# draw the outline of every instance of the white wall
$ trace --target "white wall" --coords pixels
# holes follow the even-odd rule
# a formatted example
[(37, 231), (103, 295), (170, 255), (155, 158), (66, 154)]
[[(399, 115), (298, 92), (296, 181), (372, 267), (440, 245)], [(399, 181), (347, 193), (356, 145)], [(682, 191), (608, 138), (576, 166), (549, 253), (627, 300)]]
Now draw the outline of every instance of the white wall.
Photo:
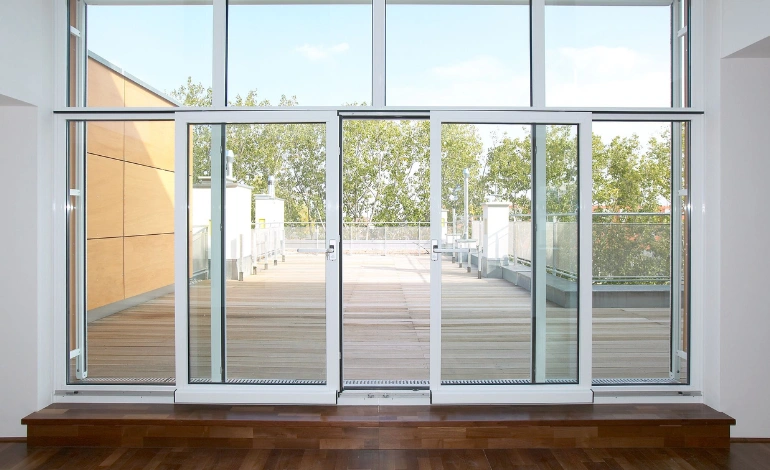
[(722, 0), (723, 20), (722, 43), (722, 57), (727, 56), (735, 53), (753, 44), (770, 36), (770, 0)]
[[(694, 58), (702, 57), (697, 52), (698, 38), (702, 41), (703, 60), (701, 64), (693, 63), (693, 97), (706, 97), (702, 102), (693, 102), (694, 106), (704, 110), (703, 159), (693, 166), (692, 181), (693, 195), (702, 192), (702, 204), (692, 206), (693, 218), (702, 217), (703, 245), (692, 244), (692, 258), (704, 260), (708, 270), (692, 271), (692, 284), (697, 285), (697, 277), (702, 280), (702, 296), (694, 296), (692, 306), (694, 312), (701, 312), (703, 343), (699, 345), (692, 344), (693, 362), (700, 361), (703, 374), (702, 390), (705, 404), (720, 410), (720, 317), (721, 259), (719, 255), (721, 246), (720, 191), (720, 154), (721, 140), (720, 95), (721, 91), (720, 78), (722, 35), (722, 13), (721, 0), (712, 0), (695, 6), (707, 7), (703, 12), (703, 23), (693, 25)], [(700, 181), (695, 177), (702, 174)], [(700, 347), (701, 355), (695, 347)], [(693, 324), (694, 331), (698, 326)]]
[[(225, 214), (225, 259), (234, 259), (238, 257), (239, 239), (243, 236), (243, 250), (241, 257), (251, 255), (251, 197), (252, 193), (251, 188), (240, 186), (226, 188), (225, 198), (227, 208)], [(192, 223), (194, 227), (203, 226), (210, 226), (211, 220), (211, 188), (192, 188)]]
[(770, 213), (767, 209), (768, 183), (770, 179), (770, 71), (770, 59), (723, 59), (721, 78), (722, 135), (721, 150), (721, 221), (722, 225), (721, 248), (721, 310), (720, 333), (721, 353), (720, 382), (721, 410), (736, 418), (737, 424), (732, 433), (733, 437), (770, 437), (770, 407), (767, 403), (770, 392), (770, 300), (767, 296), (770, 264)]
[(19, 419), (26, 413), (35, 411), (37, 404), (36, 390), (38, 389), (36, 372), (38, 359), (36, 334), (38, 323), (37, 313), (36, 232), (37, 197), (35, 184), (37, 169), (37, 109), (33, 107), (0, 107), (0, 170), (5, 177), (0, 185), (0, 200), (4, 201), (0, 234), (0, 286), (2, 302), (0, 306), (0, 320), (2, 324), (0, 331), (0, 373), (4, 383), (0, 403), (0, 436), (21, 436), (25, 434), (24, 429), (19, 424)]
[(53, 240), (52, 235), (51, 175), (53, 140), (53, 0), (3, 0), (0, 4), (0, 78), (0, 197), (3, 202), (0, 237), (0, 372), (3, 382), (0, 392), (0, 437), (26, 436), (26, 430), (18, 423), (23, 416), (50, 403), (53, 389), (52, 370), (53, 314), (51, 266)]

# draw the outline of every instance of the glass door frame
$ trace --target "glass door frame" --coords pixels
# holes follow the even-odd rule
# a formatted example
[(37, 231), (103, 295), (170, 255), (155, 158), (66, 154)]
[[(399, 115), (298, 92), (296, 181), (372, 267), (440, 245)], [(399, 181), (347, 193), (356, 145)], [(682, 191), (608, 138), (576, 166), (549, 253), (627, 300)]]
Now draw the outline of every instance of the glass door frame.
[(442, 271), (440, 255), (431, 261), (430, 340), (430, 387), (433, 404), (464, 404), (505, 403), (509, 404), (556, 403), (593, 403), (592, 381), (592, 228), (591, 224), (592, 202), (592, 114), (587, 112), (499, 111), (447, 111), (439, 110), (430, 112), (430, 201), (431, 240), (441, 240), (442, 146), (441, 132), (443, 124), (459, 123), (468, 124), (572, 125), (578, 126), (578, 188), (579, 193), (578, 226), (579, 241), (578, 268), (580, 282), (578, 288), (578, 380), (576, 384), (477, 385), (441, 385), (441, 290)]
[(339, 340), (340, 329), (339, 316), (340, 307), (339, 256), (327, 257), (325, 274), (326, 278), (326, 385), (286, 385), (206, 384), (190, 383), (189, 359), (190, 349), (189, 335), (188, 246), (189, 163), (188, 150), (190, 125), (203, 124), (219, 125), (224, 124), (271, 124), (312, 123), (326, 125), (326, 206), (327, 242), (335, 240), (338, 247), (340, 242), (339, 228), (339, 119), (336, 111), (309, 110), (242, 110), (197, 112), (193, 110), (175, 112), (175, 200), (186, 202), (175, 204), (175, 284), (176, 288), (175, 311), (176, 403), (208, 403), (231, 404), (249, 403), (292, 404), (335, 404), (340, 383)]

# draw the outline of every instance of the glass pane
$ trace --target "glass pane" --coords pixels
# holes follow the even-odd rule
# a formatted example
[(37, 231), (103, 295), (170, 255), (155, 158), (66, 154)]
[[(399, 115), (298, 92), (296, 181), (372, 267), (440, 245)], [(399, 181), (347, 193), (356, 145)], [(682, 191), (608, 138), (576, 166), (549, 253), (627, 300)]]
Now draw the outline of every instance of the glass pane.
[(546, 73), (546, 102), (548, 106), (639, 107), (670, 107), (672, 102), (671, 85), (671, 6), (618, 6), (558, 5), (548, 4), (545, 9)]
[(442, 271), (441, 324), (442, 354), (441, 379), (444, 384), (480, 384), (530, 383), (532, 367), (532, 205), (532, 149), (530, 126), (503, 125), (443, 124), (442, 129), (442, 219), (448, 222), (442, 229), (442, 247), (462, 250), (441, 255)]
[[(545, 337), (545, 374), (535, 373), (538, 381), (562, 383), (577, 381), (578, 346), (578, 288), (579, 284), (578, 259), (578, 209), (579, 205), (578, 170), (577, 126), (537, 126), (537, 135), (545, 131), (545, 190), (535, 197), (545, 196), (544, 233), (537, 241), (539, 247), (543, 243), (545, 263), (543, 275), (545, 279), (545, 322), (538, 321), (543, 310), (537, 301), (536, 341), (541, 342)], [(536, 281), (536, 294), (542, 295)], [(545, 325), (544, 335), (538, 332)], [(542, 257), (535, 257), (537, 263)]]
[(689, 41), (690, 35), (689, 26), (689, 4), (688, 0), (675, 0), (674, 5), (674, 11), (676, 18), (673, 34), (674, 39), (673, 43), (674, 51), (673, 57), (675, 61), (673, 69), (674, 75), (673, 86), (674, 96), (674, 106), (679, 107), (686, 107), (690, 106), (689, 87), (690, 73)]
[(386, 42), (387, 82), (386, 101), (388, 105), (423, 105), (440, 106), (453, 105), (530, 106), (530, 62), (529, 5), (507, 5), (475, 4), (469, 1), (469, 5), (460, 5), (449, 2), (442, 4), (410, 4), (387, 2)]
[[(227, 380), (248, 379), (262, 381), (299, 379), (326, 383), (326, 330), (325, 255), (298, 253), (292, 240), (286, 240), (285, 224), (303, 222), (309, 227), (324, 227), (326, 219), (326, 128), (323, 124), (238, 124), (225, 126), (228, 154), (225, 196), (224, 252), (227, 359), (226, 364)], [(229, 150), (235, 152), (231, 163)]]
[(83, 106), (83, 84), (84, 72), (82, 64), (84, 59), (83, 54), (83, 32), (85, 23), (82, 12), (83, 10), (83, 4), (82, 0), (68, 0), (68, 14), (69, 22), (67, 30), (68, 47), (67, 106)]
[[(85, 192), (84, 175), (83, 129), (85, 123), (70, 121), (68, 125), (68, 177), (67, 198), (68, 202), (67, 213), (67, 260), (68, 264), (67, 291), (68, 300), (67, 304), (68, 346), (67, 350), (70, 354), (68, 372), (70, 381), (84, 378), (83, 374), (86, 369), (86, 345), (84, 340), (85, 320), (83, 273), (85, 238), (85, 209), (84, 196)], [(73, 350), (78, 356), (72, 357)]]
[(372, 3), (332, 2), (297, 4), (274, 2), (277, 4), (229, 5), (228, 10), (228, 101), (231, 106), (266, 106), (317, 105), (334, 106), (371, 103), (372, 77)]
[[(427, 386), (429, 377), (430, 239), (429, 206), (429, 153), (430, 127), (428, 121), (404, 120), (344, 120), (343, 125), (343, 185), (342, 194), (343, 216), (342, 244), (343, 254), (343, 376), (345, 386), (398, 386), (400, 381), (409, 380), (410, 386)], [(359, 384), (358, 380), (374, 380), (386, 382)]]
[[(326, 377), (326, 312), (325, 255), (321, 253), (299, 253), (298, 249), (325, 247), (326, 199), (326, 130), (324, 124), (231, 124), (191, 126), (193, 169), (190, 198), (190, 370), (192, 382), (250, 383), (255, 384), (297, 383), (324, 384)], [(223, 129), (225, 134), (225, 162), (219, 160), (219, 145)]]
[(593, 151), (593, 374), (595, 383), (644, 382), (663, 383), (670, 381), (672, 320), (671, 289), (672, 247), (671, 241), (672, 123), (649, 123), (637, 122), (615, 123), (594, 123)]
[(690, 299), (690, 196), (689, 192), (690, 186), (689, 154), (690, 142), (689, 123), (674, 123), (674, 126), (680, 126), (682, 142), (680, 162), (681, 174), (681, 189), (684, 190), (679, 198), (680, 209), (681, 239), (680, 245), (681, 255), (680, 277), (681, 281), (680, 294), (680, 327), (679, 350), (684, 354), (674, 363), (680, 367), (677, 371), (680, 383), (689, 383), (689, 341), (690, 329), (689, 325)]
[[(172, 121), (92, 121), (85, 123), (85, 147), (80, 170), (85, 176), (85, 303), (87, 378), (79, 377), (77, 371), (70, 371), (70, 382), (174, 382), (174, 125)], [(76, 251), (70, 255), (71, 268), (81, 255)], [(70, 328), (78, 328), (78, 322), (70, 320)], [(71, 236), (73, 222), (70, 218)]]
[[(212, 306), (212, 261), (216, 261), (212, 245), (216, 224), (212, 224), (212, 219), (216, 219), (216, 214), (212, 214), (211, 189), (212, 155), (216, 155), (221, 145), (221, 138), (214, 142), (213, 133), (221, 137), (223, 125), (194, 125), (189, 127), (188, 166), (188, 260), (189, 358), (189, 377), (191, 382), (208, 382), (213, 380), (220, 381), (219, 372), (221, 364), (215, 364), (216, 375), (212, 373), (212, 329), (212, 316), (216, 310)], [(220, 161), (215, 158), (215, 164)]]
[(84, 36), (87, 42), (87, 107), (157, 107), (180, 106), (211, 106), (213, 24), (213, 10), (212, 1), (183, 5), (86, 5), (87, 25)]

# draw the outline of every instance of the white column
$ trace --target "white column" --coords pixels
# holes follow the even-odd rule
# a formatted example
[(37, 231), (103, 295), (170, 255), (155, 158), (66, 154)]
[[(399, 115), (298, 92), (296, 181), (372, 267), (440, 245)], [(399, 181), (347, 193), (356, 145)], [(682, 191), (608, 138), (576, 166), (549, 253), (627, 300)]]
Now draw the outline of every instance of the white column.
[(482, 204), (483, 216), (483, 223), (485, 227), (481, 230), (483, 237), (481, 240), (481, 245), (484, 249), (481, 255), (480, 263), (483, 277), (491, 277), (502, 278), (502, 266), (508, 265), (508, 252), (510, 232), (509, 215), (511, 203), (506, 202), (489, 202)]

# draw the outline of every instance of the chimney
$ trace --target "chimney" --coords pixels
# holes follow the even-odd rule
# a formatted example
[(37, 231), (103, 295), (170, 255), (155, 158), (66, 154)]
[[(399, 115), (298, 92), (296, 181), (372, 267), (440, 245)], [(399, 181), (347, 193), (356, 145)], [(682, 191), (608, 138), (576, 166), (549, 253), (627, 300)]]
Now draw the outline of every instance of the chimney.
[(274, 176), (270, 175), (269, 177), (268, 175), (268, 196), (274, 199), (275, 195), (275, 191)]

